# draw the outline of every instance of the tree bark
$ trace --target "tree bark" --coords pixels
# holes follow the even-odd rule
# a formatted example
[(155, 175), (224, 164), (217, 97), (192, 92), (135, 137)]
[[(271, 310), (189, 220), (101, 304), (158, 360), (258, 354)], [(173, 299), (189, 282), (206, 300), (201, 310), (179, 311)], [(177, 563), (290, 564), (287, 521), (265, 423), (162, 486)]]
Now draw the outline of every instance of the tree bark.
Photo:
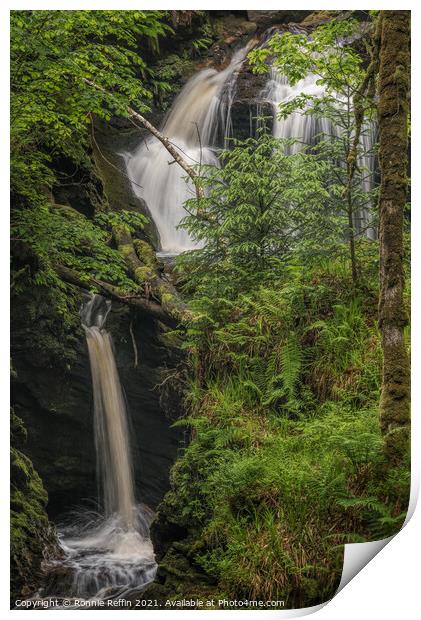
[(404, 212), (407, 189), (407, 155), (408, 141), (407, 122), (409, 107), (410, 11), (382, 11), (380, 16), (381, 22), (378, 117), (380, 138), (379, 153), (381, 180), (379, 203), (380, 277), (379, 326), (381, 331), (383, 354), (383, 367), (380, 406), (380, 424), (386, 443), (386, 454), (389, 464), (399, 463), (407, 451), (409, 439), (410, 417), (410, 382), (409, 361), (404, 339), (404, 328), (407, 323), (407, 314), (404, 307), (403, 234)]
[[(145, 242), (139, 242), (145, 247), (143, 251), (144, 256), (138, 256), (136, 249), (136, 240), (133, 241), (131, 234), (124, 226), (114, 226), (112, 231), (115, 242), (126, 263), (129, 272), (133, 280), (143, 288), (146, 298), (153, 297), (161, 305), (163, 310), (173, 317), (176, 321), (182, 321), (190, 317), (190, 313), (187, 305), (183, 302), (174, 286), (169, 282), (161, 278), (157, 270), (155, 254), (150, 246)], [(152, 254), (153, 258), (149, 255)]]

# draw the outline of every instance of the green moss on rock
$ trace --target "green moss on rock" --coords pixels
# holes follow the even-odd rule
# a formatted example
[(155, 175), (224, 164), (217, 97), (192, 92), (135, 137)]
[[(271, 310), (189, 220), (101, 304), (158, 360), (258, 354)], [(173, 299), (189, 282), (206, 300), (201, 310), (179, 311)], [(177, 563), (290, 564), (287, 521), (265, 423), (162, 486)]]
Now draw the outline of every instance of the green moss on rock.
[(137, 267), (135, 270), (134, 277), (135, 275), (135, 280), (138, 284), (142, 284), (148, 282), (149, 282), (156, 277), (156, 276), (153, 270), (152, 270), (147, 266), (140, 266), (142, 267)]
[(40, 477), (33, 467), (31, 460), (16, 447), (24, 442), (26, 438), (22, 421), (12, 411), (11, 416), (12, 442), (11, 453), (11, 602), (14, 606), (14, 600), (21, 596), (29, 596), (35, 592), (39, 586), (42, 578), (42, 562), (47, 554), (58, 554), (58, 545), (54, 531), (48, 519), (46, 508), (48, 497)]
[(144, 240), (136, 239), (133, 242), (138, 258), (147, 266), (152, 269), (156, 269), (157, 261), (155, 252), (151, 245)]

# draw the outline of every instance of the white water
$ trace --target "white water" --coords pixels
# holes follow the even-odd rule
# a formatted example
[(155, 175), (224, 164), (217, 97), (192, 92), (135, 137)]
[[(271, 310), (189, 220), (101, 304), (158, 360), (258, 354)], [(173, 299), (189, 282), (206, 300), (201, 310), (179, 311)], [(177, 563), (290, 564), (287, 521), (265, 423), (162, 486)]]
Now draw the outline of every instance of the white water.
[[(296, 139), (296, 143), (286, 147), (287, 152), (296, 153), (306, 145), (313, 144), (317, 136), (322, 137), (331, 136), (341, 138), (341, 129), (333, 124), (329, 119), (316, 117), (299, 111), (293, 113), (284, 119), (279, 119), (279, 104), (288, 102), (301, 94), (319, 98), (326, 94), (324, 86), (317, 84), (318, 77), (311, 73), (291, 87), (286, 77), (278, 73), (273, 66), (270, 71), (270, 77), (260, 95), (261, 102), (267, 102), (271, 104), (274, 116), (273, 123), (273, 136), (282, 139)], [(371, 123), (363, 128), (361, 137), (362, 153), (359, 159), (359, 166), (362, 172), (362, 178), (361, 182), (363, 190), (367, 193), (373, 189), (374, 183), (374, 156), (372, 152), (374, 143), (375, 125)], [(357, 230), (361, 231), (370, 238), (375, 238), (376, 233), (373, 228), (368, 227), (369, 221), (369, 209), (365, 207), (354, 215), (354, 223)], [(338, 98), (338, 106), (342, 105)]]
[(125, 404), (114, 356), (111, 336), (103, 327), (112, 302), (94, 294), (83, 308), (81, 313), (89, 354), (93, 387), (94, 407), (94, 434), (97, 459), (97, 471), (101, 478), (101, 492), (103, 499), (105, 517), (119, 515), (122, 525), (128, 529), (133, 526), (134, 493), (131, 460)]
[(111, 336), (104, 327), (111, 303), (98, 295), (92, 295), (81, 309), (82, 324), (85, 329), (92, 376), (94, 403), (94, 433), (102, 510), (100, 514), (84, 512), (72, 517), (73, 522), (61, 528), (58, 533), (65, 557), (49, 566), (50, 578), (42, 595), (69, 598), (75, 597), (91, 600), (128, 596), (132, 591), (139, 592), (154, 579), (156, 568), (153, 549), (149, 536), (149, 525), (152, 514), (147, 507), (136, 504), (135, 497), (126, 409), (115, 360)]
[[(232, 135), (231, 107), (235, 96), (237, 77), (247, 53), (255, 42), (250, 42), (247, 46), (236, 52), (228, 66), (220, 73), (213, 69), (204, 69), (190, 79), (177, 97), (161, 128), (161, 132), (171, 140), (190, 164), (206, 164), (219, 165), (217, 155), (218, 148), (227, 145), (226, 138)], [(149, 137), (131, 154), (125, 154), (128, 175), (134, 182), (132, 186), (134, 193), (145, 200), (159, 234), (161, 255), (173, 255), (200, 247), (200, 243), (190, 237), (188, 232), (178, 227), (186, 213), (183, 205), (186, 200), (194, 196), (194, 190), (184, 171), (175, 163), (163, 145), (155, 137)], [(268, 81), (259, 96), (260, 103), (270, 103), (273, 111), (273, 135), (278, 138), (295, 138), (298, 142), (288, 147), (290, 153), (298, 152), (304, 145), (313, 144), (317, 136), (329, 135), (339, 138), (341, 130), (329, 120), (298, 112), (290, 114), (286, 119), (278, 119), (279, 104), (288, 101), (302, 93), (317, 97), (325, 95), (324, 87), (317, 84), (317, 76), (311, 74), (293, 86), (272, 67)], [(362, 187), (367, 194), (373, 189), (374, 156), (368, 152), (372, 149), (375, 127), (371, 126), (361, 137), (364, 153), (358, 162), (362, 172)], [(354, 214), (355, 228), (373, 239), (376, 231), (368, 227), (370, 211), (367, 205)]]
[[(171, 140), (190, 164), (209, 164), (218, 165), (216, 149), (220, 140), (224, 141), (231, 131), (231, 118), (230, 113), (238, 72), (249, 49), (250, 45), (235, 53), (229, 65), (223, 70), (219, 72), (214, 69), (204, 69), (188, 81), (176, 99), (160, 131)], [(138, 147), (134, 154), (126, 155), (127, 175), (137, 183), (132, 185), (134, 193), (145, 200), (158, 231), (160, 240), (160, 249), (163, 254), (176, 254), (199, 247), (198, 242), (190, 237), (186, 231), (177, 227), (186, 214), (183, 203), (194, 195), (191, 183), (185, 181), (186, 174), (172, 159), (166, 149), (156, 138), (150, 137)]]
[(285, 119), (279, 119), (279, 104), (288, 102), (302, 93), (316, 97), (321, 97), (324, 93), (324, 88), (316, 83), (317, 77), (312, 74), (310, 74), (292, 86), (288, 82), (286, 77), (278, 73), (273, 66), (270, 70), (270, 76), (265, 86), (260, 95), (260, 99), (271, 104), (273, 111), (273, 133), (274, 137), (282, 139), (288, 139), (293, 138), (297, 140), (297, 143), (292, 145), (289, 149), (291, 153), (298, 152), (302, 147), (301, 143), (308, 145), (312, 143), (317, 133), (321, 133), (330, 134), (332, 130), (332, 125), (327, 119), (315, 119), (314, 117), (297, 112), (292, 113)]

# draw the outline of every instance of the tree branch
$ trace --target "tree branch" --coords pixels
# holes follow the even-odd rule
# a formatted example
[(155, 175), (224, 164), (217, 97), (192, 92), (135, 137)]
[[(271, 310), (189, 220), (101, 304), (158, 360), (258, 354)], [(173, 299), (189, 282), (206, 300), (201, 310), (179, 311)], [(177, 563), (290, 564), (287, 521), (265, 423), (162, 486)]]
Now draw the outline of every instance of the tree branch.
[[(145, 118), (139, 113), (129, 106), (128, 105), (127, 110), (130, 117), (135, 119), (155, 137), (159, 140), (175, 160), (191, 179), (195, 187), (196, 194), (198, 201), (204, 197), (204, 191), (200, 184), (200, 177), (196, 172), (184, 159), (173, 145), (170, 140), (157, 129)], [(92, 81), (86, 78), (84, 78), (85, 83), (98, 90), (110, 94), (104, 88)]]
[(158, 320), (166, 324), (174, 325), (174, 318), (162, 306), (155, 302), (147, 300), (140, 296), (127, 296), (117, 287), (109, 283), (93, 278), (87, 279), (82, 279), (76, 271), (62, 265), (56, 265), (55, 270), (58, 276), (67, 283), (89, 291), (93, 289), (99, 289), (102, 294), (111, 299), (133, 307)]

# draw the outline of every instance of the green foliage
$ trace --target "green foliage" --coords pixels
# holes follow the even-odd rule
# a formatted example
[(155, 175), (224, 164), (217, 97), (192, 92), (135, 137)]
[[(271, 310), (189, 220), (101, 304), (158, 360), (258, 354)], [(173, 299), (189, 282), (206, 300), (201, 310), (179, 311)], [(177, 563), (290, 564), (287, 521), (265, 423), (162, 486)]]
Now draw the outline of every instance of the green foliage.
[[(307, 75), (315, 75), (320, 91), (315, 94), (306, 92), (304, 82), (302, 93), (282, 103), (279, 108), (279, 118), (285, 118), (292, 114), (309, 115), (320, 120), (323, 128), (314, 151), (328, 162), (332, 181), (339, 190), (335, 192), (337, 204), (342, 204), (342, 211), (347, 213), (349, 218), (347, 236), (355, 236), (377, 226), (377, 217), (374, 207), (377, 197), (377, 189), (369, 186), (374, 183), (374, 159), (377, 147), (371, 146), (369, 136), (374, 130), (375, 110), (372, 85), (367, 92), (367, 62), (369, 62), (372, 30), (368, 27), (364, 30), (358, 20), (337, 18), (316, 28), (310, 37), (304, 34), (283, 33), (272, 36), (265, 47), (251, 51), (248, 57), (256, 73), (266, 73), (269, 69), (268, 60), (278, 73), (287, 77), (290, 84), (299, 84)], [(360, 138), (354, 145), (354, 138), (357, 134)]]
[[(15, 241), (11, 284), (12, 302), (15, 306), (12, 339), (12, 345), (24, 346), (44, 365), (71, 363), (75, 355), (74, 345), (79, 336), (80, 324), (77, 295), (74, 288), (63, 282), (56, 270), (57, 266), (66, 267), (73, 270), (81, 281), (101, 280), (116, 285), (123, 291), (136, 291), (139, 287), (127, 274), (123, 256), (111, 244), (111, 228), (116, 224), (125, 226), (131, 231), (142, 230), (145, 219), (142, 215), (130, 212), (101, 212), (93, 221), (66, 205), (41, 206), (34, 208), (25, 207), (12, 212), (12, 237)], [(38, 330), (31, 329), (33, 324), (37, 324)]]
[(323, 182), (328, 167), (323, 158), (301, 152), (294, 155), (286, 155), (285, 143), (263, 133), (257, 139), (251, 138), (241, 142), (235, 141), (232, 149), (223, 151), (220, 156), (223, 168), (207, 167), (201, 181), (206, 191), (202, 200), (190, 199), (186, 206), (190, 214), (182, 223), (195, 240), (205, 243), (203, 249), (182, 255), (179, 260), (180, 268), (188, 272), (189, 287), (193, 286), (212, 299), (212, 308), (219, 307), (222, 313), (229, 302), (241, 291), (246, 291), (255, 284), (276, 279), (285, 271), (292, 258), (301, 262), (307, 262), (321, 254), (327, 256), (338, 251), (342, 223), (340, 213), (331, 209), (330, 193), (336, 189)]
[[(28, 199), (32, 203), (43, 201), (43, 189), (51, 186), (54, 176), (51, 166), (52, 156), (60, 154), (77, 163), (85, 162), (89, 134), (87, 127), (93, 114), (108, 120), (113, 114), (126, 116), (129, 101), (143, 111), (147, 110), (152, 94), (147, 81), (150, 71), (136, 49), (142, 40), (157, 48), (158, 37), (169, 33), (171, 28), (163, 23), (164, 13), (160, 11), (58, 11), (43, 10), (39, 11), (11, 11), (11, 183), (13, 192)], [(102, 91), (91, 86), (87, 80), (96, 84)]]
[(214, 34), (211, 26), (209, 22), (205, 22), (201, 27), (199, 37), (198, 37), (192, 41), (192, 45), (193, 49), (196, 53), (200, 53), (202, 50), (206, 50), (212, 45), (214, 38), (213, 39)]
[[(137, 285), (126, 276), (126, 267), (123, 258), (117, 250), (110, 247), (110, 228), (103, 228), (99, 226), (112, 226), (114, 222), (122, 222), (133, 230), (135, 225), (143, 227), (144, 217), (126, 212), (99, 214), (94, 222), (68, 206), (38, 207), (35, 214), (33, 209), (21, 209), (13, 215), (12, 232), (16, 237), (29, 240), (29, 244), (38, 261), (38, 267), (31, 275), (31, 280), (34, 284), (62, 288), (54, 267), (60, 265), (76, 270), (81, 280), (100, 279), (121, 286), (128, 290), (134, 290)], [(19, 292), (19, 274), (16, 274), (14, 281), (15, 292)], [(23, 277), (28, 275), (25, 270), (20, 276)]]
[(100, 198), (91, 206), (103, 210), (92, 221), (66, 205), (54, 205), (54, 190), (59, 181), (57, 168), (60, 161), (72, 166), (76, 173), (95, 182), (90, 155), (90, 128), (94, 115), (108, 121), (113, 115), (126, 116), (129, 104), (143, 112), (148, 110), (153, 94), (153, 75), (142, 55), (147, 54), (149, 58), (158, 50), (159, 37), (170, 35), (172, 30), (165, 22), (168, 13), (160, 11), (77, 11), (26, 10), (11, 12), (11, 180), (12, 202), (12, 292), (15, 308), (27, 305), (27, 314), (43, 328), (28, 341), (28, 328), (19, 319), (15, 339), (29, 348), (44, 349), (50, 364), (52, 355), (65, 360), (69, 357), (69, 346), (76, 333), (77, 311), (73, 294), (57, 275), (56, 268), (62, 266), (74, 269), (82, 280), (101, 279), (130, 291), (137, 287), (127, 275), (123, 259), (111, 245), (110, 229), (114, 224), (123, 225), (132, 232), (143, 228), (145, 221), (142, 215), (103, 212), (107, 207), (105, 198)]
[(360, 32), (360, 25), (358, 21), (351, 19), (333, 19), (313, 30), (311, 38), (304, 34), (293, 34), (289, 32), (274, 35), (269, 41), (266, 47), (256, 49), (251, 51), (248, 56), (257, 73), (263, 73), (267, 71), (266, 61), (274, 55), (274, 65), (287, 75), (290, 83), (295, 84), (310, 73), (319, 76), (319, 84), (325, 86), (329, 94), (343, 92), (345, 88), (356, 89), (365, 75), (360, 56), (351, 43)]
[(96, 223), (103, 228), (110, 230), (115, 226), (123, 228), (128, 232), (133, 233), (143, 229), (148, 222), (148, 218), (142, 214), (135, 211), (120, 210), (122, 211), (103, 211), (97, 214), (94, 221)]
[(183, 81), (191, 75), (194, 69), (194, 62), (191, 53), (189, 49), (186, 49), (177, 54), (170, 54), (166, 57), (158, 61), (155, 71), (154, 85), (158, 83), (162, 86), (156, 93), (159, 99), (160, 104), (166, 111), (171, 104), (172, 99), (171, 97), (177, 89), (181, 87)]
[(291, 263), (277, 275), (217, 303), (211, 293), (196, 285), (197, 271), (192, 276), (193, 307), (199, 308), (187, 330), (186, 343), (193, 377), (187, 395), (188, 416), (178, 423), (191, 427), (191, 441), (172, 471), (171, 490), (160, 508), (188, 532), (194, 543), (195, 559), (222, 591), (232, 598), (285, 599), (287, 608), (312, 605), (332, 597), (342, 572), (343, 544), (387, 537), (398, 530), (404, 520), (409, 487), (409, 465), (385, 471), (384, 448), (377, 412), (379, 394), (381, 358), (376, 322), (377, 283), (373, 266), (377, 243), (364, 241), (357, 245), (364, 296), (355, 296), (347, 258), (313, 260), (306, 267)]

